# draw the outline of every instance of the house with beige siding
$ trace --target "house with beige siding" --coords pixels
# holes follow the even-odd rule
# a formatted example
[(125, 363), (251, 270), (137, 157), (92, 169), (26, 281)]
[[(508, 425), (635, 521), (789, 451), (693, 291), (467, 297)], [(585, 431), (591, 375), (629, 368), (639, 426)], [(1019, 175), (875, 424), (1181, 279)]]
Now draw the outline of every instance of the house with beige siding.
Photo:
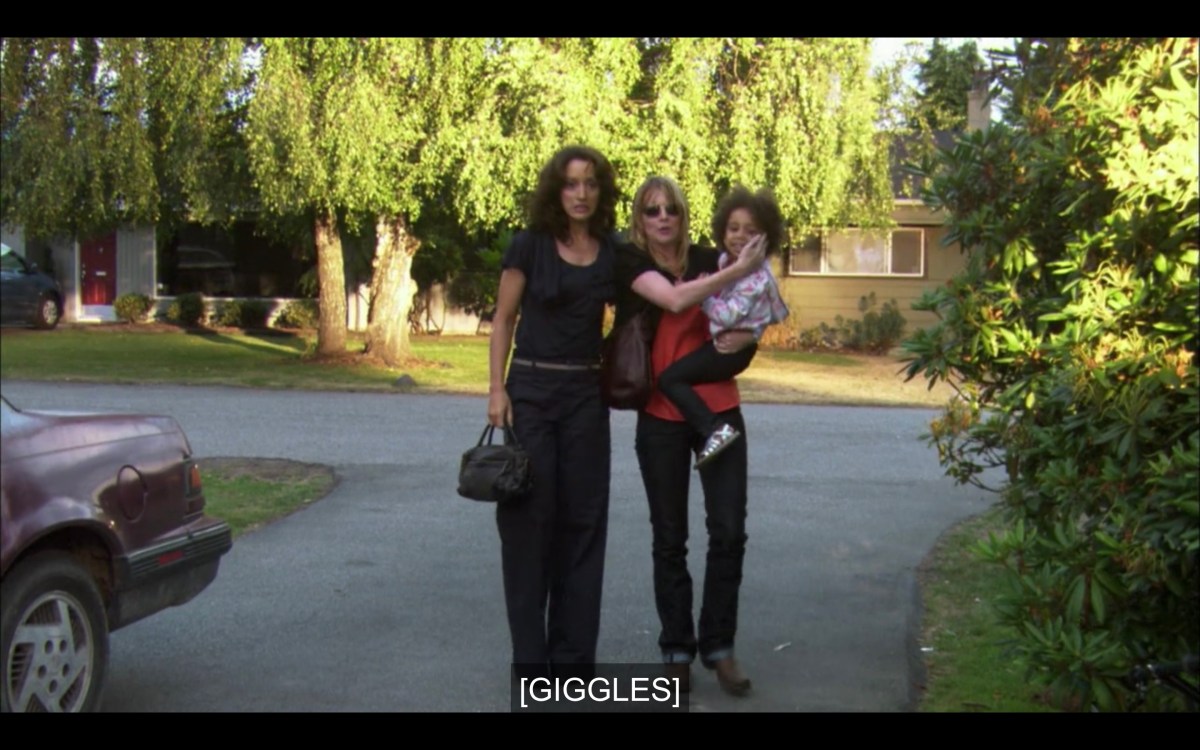
[(942, 214), (931, 210), (918, 199), (898, 198), (892, 216), (897, 225), (889, 230), (873, 232), (852, 227), (825, 231), (801, 240), (777, 260), (775, 269), (782, 293), (792, 312), (792, 326), (801, 331), (823, 323), (833, 325), (839, 315), (846, 319), (860, 319), (863, 314), (859, 308), (860, 298), (874, 293), (878, 306), (895, 299), (908, 324), (908, 331), (935, 323), (933, 314), (911, 310), (912, 304), (928, 290), (944, 283), (963, 268), (965, 260), (959, 245), (942, 246), (947, 232)]
[[(909, 190), (898, 169), (904, 160), (903, 144), (898, 144), (893, 159), (894, 227), (889, 230), (874, 232), (852, 227), (828, 229), (800, 239), (775, 262), (774, 270), (793, 317), (789, 325), (799, 332), (822, 324), (833, 325), (839, 315), (848, 320), (862, 318), (859, 301), (873, 292), (878, 306), (895, 299), (910, 331), (936, 323), (933, 313), (913, 311), (911, 305), (929, 290), (944, 284), (963, 269), (967, 258), (959, 244), (944, 245), (947, 232), (944, 213), (932, 210)], [(970, 93), (968, 108), (968, 130), (986, 128), (991, 116), (984, 90)], [(938, 145), (948, 146), (956, 136), (949, 133), (937, 133)]]

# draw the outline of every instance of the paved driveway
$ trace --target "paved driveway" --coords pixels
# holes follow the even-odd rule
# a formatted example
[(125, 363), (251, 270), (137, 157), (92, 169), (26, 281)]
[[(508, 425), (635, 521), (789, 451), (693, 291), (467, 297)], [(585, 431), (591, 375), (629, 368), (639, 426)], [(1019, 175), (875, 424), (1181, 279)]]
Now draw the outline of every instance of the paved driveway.
[[(156, 412), (174, 415), (186, 430), (198, 455), (279, 457), (334, 465), (342, 481), (332, 493), (315, 505), (238, 539), (213, 585), (197, 599), (113, 634), (106, 708), (115, 711), (508, 711), (508, 644), (493, 510), (458, 497), (454, 490), (458, 456), (481, 432), (487, 407), (483, 398), (389, 394), (308, 393), (206, 388), (49, 384), (5, 381), (2, 392), (18, 407)], [(954, 522), (985, 509), (991, 497), (943, 478), (934, 452), (918, 440), (934, 413), (928, 410), (751, 405), (745, 408), (750, 444), (749, 542), (740, 610), (739, 657), (754, 682), (754, 695), (741, 701), (722, 694), (709, 674), (695, 674), (692, 711), (898, 711), (912, 705), (914, 634), (920, 611), (913, 572), (939, 535)], [(648, 517), (632, 446), (635, 419), (623, 411), (613, 415), (614, 470), (600, 658), (609, 662), (654, 662), (657, 656)], [(702, 581), (703, 517), (693, 512), (693, 576)], [(700, 508), (697, 483), (692, 508)]]

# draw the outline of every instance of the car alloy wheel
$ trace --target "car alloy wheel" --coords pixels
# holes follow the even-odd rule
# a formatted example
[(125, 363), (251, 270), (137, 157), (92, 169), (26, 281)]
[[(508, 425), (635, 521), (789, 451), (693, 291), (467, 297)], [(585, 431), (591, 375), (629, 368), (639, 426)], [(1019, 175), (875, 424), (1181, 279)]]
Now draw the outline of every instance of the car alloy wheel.
[(40, 298), (35, 324), (38, 328), (47, 329), (51, 329), (55, 327), (59, 321), (61, 316), (61, 309), (60, 304), (53, 294), (46, 293)]
[(3, 683), (0, 687), (0, 709), (9, 712), (77, 712), (94, 710), (98, 707), (107, 659), (108, 641), (106, 618), (99, 592), (87, 571), (67, 553), (50, 552), (35, 555), (20, 563), (4, 580), (2, 628), (3, 658)]

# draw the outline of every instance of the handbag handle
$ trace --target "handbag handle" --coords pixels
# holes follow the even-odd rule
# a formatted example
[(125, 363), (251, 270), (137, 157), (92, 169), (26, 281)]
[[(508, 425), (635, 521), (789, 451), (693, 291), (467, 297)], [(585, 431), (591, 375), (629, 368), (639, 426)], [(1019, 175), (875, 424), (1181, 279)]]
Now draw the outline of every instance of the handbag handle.
[[(485, 444), (492, 445), (493, 437), (496, 426), (489, 424), (486, 425), (477, 446), (482, 446)], [(506, 424), (503, 427), (504, 444), (521, 447), (510, 425)]]

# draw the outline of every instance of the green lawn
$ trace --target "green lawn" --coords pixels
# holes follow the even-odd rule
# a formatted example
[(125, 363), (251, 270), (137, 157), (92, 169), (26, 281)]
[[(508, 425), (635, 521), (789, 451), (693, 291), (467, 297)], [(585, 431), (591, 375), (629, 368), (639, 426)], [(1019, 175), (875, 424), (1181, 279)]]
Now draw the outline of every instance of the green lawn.
[[(480, 383), (486, 389), (486, 340), (479, 338), (419, 337), (413, 341), (414, 360), (406, 369), (393, 369), (363, 362), (317, 362), (312, 359), (310, 339), (292, 334), (196, 333), (160, 333), (67, 328), (50, 332), (6, 329), (0, 339), (0, 378), (127, 383), (166, 383), (333, 390), (389, 390), (400, 374), (410, 374), (421, 391), (481, 392)], [(360, 340), (349, 345), (348, 351), (362, 351)]]
[[(412, 338), (412, 358), (403, 368), (389, 368), (352, 356), (362, 351), (362, 337), (351, 335), (346, 361), (314, 361), (312, 337), (276, 331), (262, 334), (221, 331), (189, 333), (169, 328), (138, 326), (67, 326), (48, 332), (11, 328), (0, 329), (0, 378), (123, 383), (163, 383), (327, 390), (390, 390), (401, 375), (412, 377), (417, 392), (487, 394), (488, 338), (480, 336), (420, 336)], [(739, 381), (744, 400), (754, 402), (938, 407), (945, 402), (950, 393), (942, 387), (929, 391), (922, 382), (903, 383), (896, 358), (820, 352), (815, 353), (763, 350)]]

